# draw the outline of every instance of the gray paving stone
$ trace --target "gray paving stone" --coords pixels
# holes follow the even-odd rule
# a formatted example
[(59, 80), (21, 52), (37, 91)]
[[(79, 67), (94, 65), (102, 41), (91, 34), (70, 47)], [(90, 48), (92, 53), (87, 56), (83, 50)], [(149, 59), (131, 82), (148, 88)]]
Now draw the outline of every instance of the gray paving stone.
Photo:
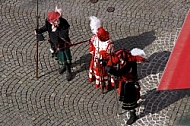
[[(96, 90), (93, 83), (89, 83), (87, 79), (88, 73), (88, 63), (90, 58), (88, 54), (88, 44), (80, 45), (72, 48), (74, 70), (72, 71), (76, 74), (74, 79), (70, 82), (65, 81), (65, 77), (58, 74), (58, 67), (55, 61), (50, 57), (48, 40), (39, 44), (39, 52), (40, 56), (39, 63), (39, 79), (35, 78), (36, 41), (33, 32), (36, 27), (36, 1), (30, 0), (0, 0), (0, 18), (3, 23), (1, 23), (0, 36), (0, 94), (0, 125), (7, 126), (16, 126), (20, 125), (25, 126), (43, 125), (52, 126), (91, 126), (95, 125), (104, 126), (121, 126), (125, 125), (128, 117), (128, 113), (122, 114), (118, 120), (116, 115), (118, 107), (117, 105), (114, 91), (110, 91), (108, 94), (102, 95), (100, 91)], [(172, 126), (178, 123), (182, 123), (189, 117), (189, 90), (183, 91), (169, 91), (157, 92), (156, 89), (180, 30), (186, 15), (190, 6), (190, 2), (186, 0), (177, 1), (175, 0), (166, 1), (162, 0), (143, 0), (145, 1), (133, 0), (126, 1), (120, 0), (116, 1), (112, 0), (100, 0), (94, 4), (87, 0), (63, 0), (48, 0), (39, 2), (40, 27), (43, 23), (48, 11), (54, 10), (54, 5), (58, 5), (63, 8), (63, 16), (68, 20), (71, 25), (70, 35), (73, 43), (89, 39), (92, 35), (90, 30), (88, 17), (92, 15), (100, 17), (103, 25), (110, 33), (111, 38), (115, 44), (117, 49), (123, 46), (129, 49), (136, 47), (144, 49), (150, 62), (142, 64), (138, 64), (138, 71), (140, 79), (142, 99), (143, 101), (141, 105), (138, 109), (138, 115), (139, 119), (132, 125), (137, 126)], [(106, 11), (108, 7), (115, 7), (115, 11), (110, 13)]]

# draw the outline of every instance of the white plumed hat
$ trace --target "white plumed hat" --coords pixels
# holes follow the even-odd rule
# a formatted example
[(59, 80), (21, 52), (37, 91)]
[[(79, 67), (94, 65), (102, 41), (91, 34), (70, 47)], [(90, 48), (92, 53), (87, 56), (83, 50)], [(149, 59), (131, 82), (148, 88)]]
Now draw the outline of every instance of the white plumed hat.
[(96, 34), (98, 30), (98, 28), (102, 27), (101, 26), (101, 22), (100, 19), (94, 16), (91, 16), (89, 17), (90, 21), (90, 27), (93, 34)]

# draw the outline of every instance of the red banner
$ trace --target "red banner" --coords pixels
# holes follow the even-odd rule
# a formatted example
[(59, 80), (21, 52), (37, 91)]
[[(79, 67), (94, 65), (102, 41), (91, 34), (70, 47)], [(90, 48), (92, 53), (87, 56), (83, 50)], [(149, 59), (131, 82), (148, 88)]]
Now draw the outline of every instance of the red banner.
[(165, 69), (164, 71), (158, 87), (157, 90), (165, 90), (182, 89), (186, 89), (190, 88), (190, 11), (189, 11), (186, 17), (181, 30), (178, 36), (177, 40), (173, 49), (170, 56)]

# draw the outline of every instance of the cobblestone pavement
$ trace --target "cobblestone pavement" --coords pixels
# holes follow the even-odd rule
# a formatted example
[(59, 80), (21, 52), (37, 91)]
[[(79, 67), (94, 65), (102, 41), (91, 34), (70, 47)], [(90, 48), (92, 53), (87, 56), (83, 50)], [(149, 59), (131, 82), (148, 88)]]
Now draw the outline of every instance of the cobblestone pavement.
[[(88, 43), (82, 44), (72, 47), (73, 61), (73, 78), (71, 82), (67, 82), (64, 75), (59, 75), (57, 71), (58, 67), (55, 61), (50, 56), (48, 40), (39, 43), (39, 79), (36, 79), (36, 42), (34, 34), (34, 30), (36, 27), (36, 0), (0, 0), (0, 71), (0, 126), (124, 126), (128, 117), (128, 113), (121, 111), (121, 103), (117, 102), (116, 92), (113, 90), (103, 95), (100, 90), (95, 89), (94, 84), (88, 82), (88, 65), (90, 56), (88, 52)], [(73, 43), (89, 39), (92, 35), (89, 25), (89, 16), (94, 15), (101, 18), (104, 28), (110, 32), (110, 35), (115, 44), (117, 49), (123, 47), (130, 49), (137, 47), (145, 50), (146, 56), (150, 62), (141, 64), (138, 64), (138, 71), (140, 80), (142, 97), (140, 101), (140, 107), (136, 110), (139, 118), (132, 126), (173, 126), (184, 122), (190, 118), (190, 103), (189, 90), (161, 91), (156, 91), (158, 84), (179, 32), (190, 6), (190, 0), (98, 0), (97, 3), (91, 3), (90, 0), (39, 0), (40, 27), (44, 22), (47, 12), (53, 10), (56, 4), (63, 8), (63, 17), (67, 19), (71, 25), (70, 36)], [(107, 12), (108, 7), (115, 7), (114, 12)], [(119, 116), (116, 115), (120, 112)]]

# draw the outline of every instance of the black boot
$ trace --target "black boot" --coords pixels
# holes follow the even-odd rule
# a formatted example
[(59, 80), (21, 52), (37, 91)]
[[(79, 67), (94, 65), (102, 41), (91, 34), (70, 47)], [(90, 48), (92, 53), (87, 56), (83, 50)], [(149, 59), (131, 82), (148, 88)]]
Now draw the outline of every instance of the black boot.
[(59, 74), (63, 74), (66, 70), (66, 65), (64, 64), (62, 65), (60, 65), (59, 72)]
[(135, 110), (130, 110), (130, 117), (128, 121), (127, 122), (128, 125), (130, 125), (134, 123), (137, 119), (136, 112)]
[(66, 67), (67, 71), (66, 72), (66, 77), (67, 81), (70, 81), (72, 79), (71, 70), (71, 64), (67, 64)]
[(119, 99), (119, 101), (124, 101), (124, 96), (120, 96)]

